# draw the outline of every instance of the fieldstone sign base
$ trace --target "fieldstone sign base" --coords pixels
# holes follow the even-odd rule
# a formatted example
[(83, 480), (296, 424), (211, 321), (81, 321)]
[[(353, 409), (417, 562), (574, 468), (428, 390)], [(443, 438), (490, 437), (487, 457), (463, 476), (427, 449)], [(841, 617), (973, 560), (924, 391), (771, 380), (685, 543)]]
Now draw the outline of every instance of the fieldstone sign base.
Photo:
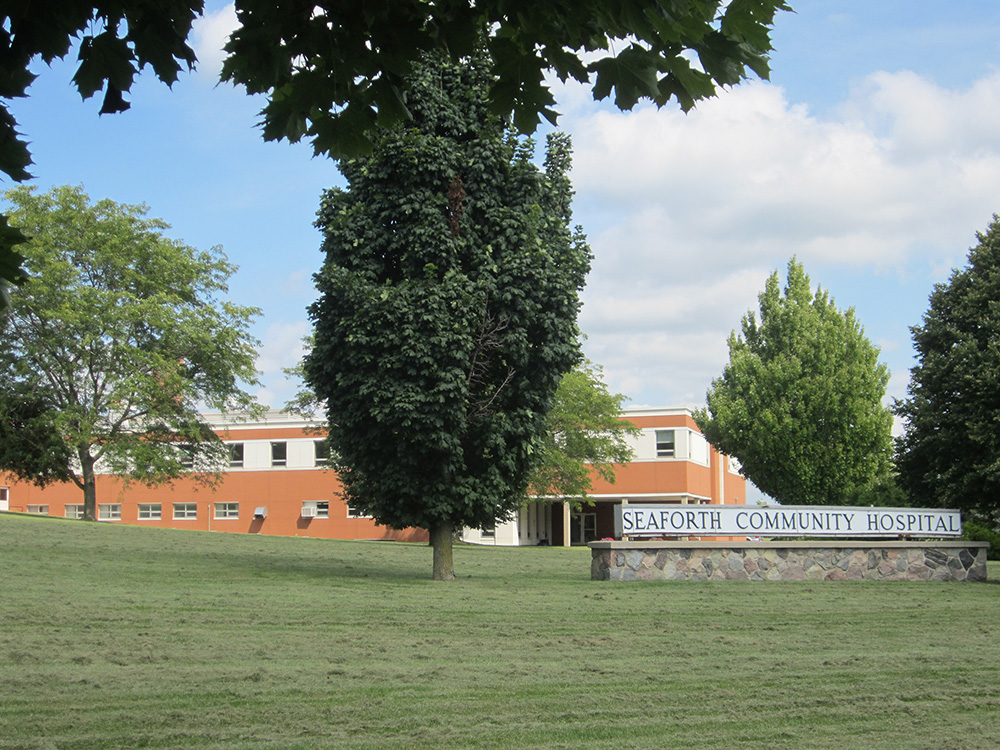
[(987, 581), (986, 558), (988, 543), (971, 541), (872, 541), (819, 540), (815, 541), (765, 541), (755, 542), (711, 541), (602, 541), (589, 543), (592, 553), (591, 577), (595, 580), (676, 580), (829, 581), (846, 580), (911, 581)]

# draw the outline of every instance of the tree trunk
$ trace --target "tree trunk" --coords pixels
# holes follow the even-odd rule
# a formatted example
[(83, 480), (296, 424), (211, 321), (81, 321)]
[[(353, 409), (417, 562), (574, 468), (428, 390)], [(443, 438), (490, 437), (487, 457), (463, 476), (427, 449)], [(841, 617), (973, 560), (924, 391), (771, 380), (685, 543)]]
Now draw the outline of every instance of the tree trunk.
[(97, 520), (96, 503), (96, 489), (95, 462), (94, 458), (90, 455), (89, 449), (80, 449), (78, 453), (81, 465), (81, 475), (84, 499), (84, 520), (93, 521)]
[(433, 580), (440, 581), (447, 581), (455, 579), (453, 563), (453, 525), (449, 523), (442, 523), (430, 529), (430, 539), (433, 550)]

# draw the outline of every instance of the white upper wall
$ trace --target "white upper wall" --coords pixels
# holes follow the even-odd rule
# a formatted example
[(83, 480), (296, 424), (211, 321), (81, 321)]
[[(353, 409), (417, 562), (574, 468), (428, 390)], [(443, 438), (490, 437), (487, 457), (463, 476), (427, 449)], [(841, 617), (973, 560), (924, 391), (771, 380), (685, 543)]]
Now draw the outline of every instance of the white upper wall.
[[(285, 442), (287, 446), (286, 468), (309, 468), (315, 466), (315, 443), (320, 437), (309, 437), (278, 440), (241, 440), (225, 437), (225, 429), (241, 430), (267, 427), (308, 429), (321, 426), (321, 420), (306, 420), (298, 416), (272, 410), (258, 419), (242, 420), (239, 415), (224, 414), (219, 412), (207, 412), (203, 414), (206, 421), (215, 429), (223, 432), (223, 438), (226, 443), (239, 442), (244, 443), (244, 461), (243, 470), (258, 470), (272, 468), (271, 457), (271, 442)], [(638, 436), (625, 438), (633, 451), (635, 461), (691, 461), (703, 466), (710, 466), (710, 448), (708, 442), (700, 432), (689, 427), (667, 427), (642, 428)], [(690, 410), (684, 408), (668, 409), (642, 409), (625, 409), (622, 416), (690, 416)], [(657, 431), (672, 431), (674, 435), (674, 456), (657, 456)], [(739, 470), (730, 466), (730, 471)]]
[[(627, 441), (634, 453), (634, 461), (666, 461), (679, 460), (692, 461), (705, 466), (710, 466), (709, 453), (709, 446), (706, 439), (699, 433), (687, 427), (665, 427), (663, 428), (643, 428), (637, 437), (626, 436)], [(659, 456), (657, 449), (657, 432), (672, 432), (674, 436), (674, 456)]]

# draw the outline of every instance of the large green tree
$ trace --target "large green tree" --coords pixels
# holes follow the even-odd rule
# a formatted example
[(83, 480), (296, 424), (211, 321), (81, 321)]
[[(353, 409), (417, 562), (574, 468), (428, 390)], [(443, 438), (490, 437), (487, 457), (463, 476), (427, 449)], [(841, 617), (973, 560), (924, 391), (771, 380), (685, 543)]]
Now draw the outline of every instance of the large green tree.
[[(592, 487), (593, 472), (612, 484), (615, 480), (615, 466), (629, 463), (635, 457), (628, 438), (638, 436), (642, 431), (621, 416), (626, 396), (610, 392), (602, 379), (603, 375), (600, 367), (588, 361), (584, 361), (562, 377), (556, 390), (552, 408), (548, 414), (537, 465), (529, 484), (530, 492), (536, 496), (552, 496), (583, 501)], [(286, 404), (284, 410), (314, 421), (325, 408), (305, 383), (304, 361), (283, 371), (301, 382), (293, 399)], [(329, 429), (324, 422), (313, 430), (318, 434), (325, 435)], [(307, 336), (303, 342), (308, 352), (313, 348), (313, 336)]]
[(96, 506), (95, 471), (99, 465), (108, 472), (150, 484), (171, 479), (191, 468), (206, 482), (228, 461), (224, 444), (198, 417), (198, 407), (238, 412), (258, 408), (244, 386), (256, 383), (255, 342), (246, 332), (256, 309), (233, 305), (220, 298), (234, 269), (217, 249), (202, 252), (162, 236), (167, 224), (146, 217), (146, 207), (122, 205), (104, 199), (93, 204), (80, 188), (61, 187), (44, 194), (21, 186), (7, 193), (14, 219), (32, 238), (22, 246), (32, 280), (11, 292), (11, 307), (0, 319), (0, 423), (4, 423), (0, 468), (37, 484), (68, 478), (82, 489), (85, 518), (94, 519)]
[(947, 283), (935, 285), (922, 324), (911, 328), (918, 361), (911, 371), (908, 398), (896, 404), (895, 412), (905, 420), (904, 432), (897, 442), (898, 481), (915, 505), (958, 508), (992, 524), (1000, 507), (1000, 219), (995, 214), (985, 233), (977, 233), (979, 244), (970, 250), (967, 267), (954, 271)]
[(434, 579), (453, 578), (452, 534), (460, 526), (486, 527), (520, 507), (535, 464), (558, 382), (580, 359), (576, 318), (590, 255), (584, 238), (570, 230), (569, 142), (562, 134), (549, 137), (544, 173), (532, 163), (533, 147), (509, 134), (502, 119), (490, 114), (487, 96), (492, 76), (481, 55), (458, 63), (430, 55), (410, 79), (411, 123), (384, 133), (371, 156), (342, 162), (348, 188), (325, 193), (318, 222), (324, 233), (325, 263), (316, 278), (321, 297), (309, 309), (315, 325), (314, 345), (304, 364), (308, 383), (327, 410), (331, 446), (348, 500), (380, 521), (396, 527), (419, 526), (429, 529), (434, 550)]
[(552, 496), (583, 502), (591, 490), (593, 472), (612, 484), (615, 480), (615, 466), (629, 463), (634, 455), (628, 437), (638, 437), (640, 430), (621, 416), (625, 395), (610, 392), (602, 379), (602, 369), (589, 362), (584, 362), (562, 377), (556, 392), (553, 407), (549, 413), (539, 463), (531, 480), (531, 492), (538, 496)]
[(843, 313), (820, 287), (813, 293), (802, 265), (793, 258), (788, 265), (786, 286), (782, 292), (777, 271), (768, 280), (759, 298), (760, 321), (752, 310), (742, 319), (742, 336), (733, 331), (729, 339), (730, 360), (707, 393), (707, 407), (694, 415), (701, 430), (717, 449), (740, 460), (743, 474), (764, 492), (782, 503), (844, 505), (852, 495), (886, 476), (890, 468), (892, 414), (882, 403), (890, 373), (879, 360), (879, 350), (865, 336), (852, 308)]
[[(596, 99), (614, 95), (616, 105), (628, 110), (643, 98), (661, 105), (676, 99), (685, 110), (714, 93), (717, 85), (734, 85), (751, 73), (768, 77), (769, 31), (777, 11), (789, 9), (783, 0), (549, 0), (518, 4), (505, 0), (434, 1), (422, 0), (368, 0), (364, 2), (277, 0), (235, 0), (240, 26), (230, 39), (223, 77), (269, 97), (261, 122), (265, 139), (311, 139), (317, 152), (341, 157), (369, 149), (379, 129), (408, 119), (412, 106), (403, 83), (423, 52), (447, 53), (454, 61), (470, 54), (487, 34), (493, 75), (488, 96), (492, 112), (512, 118), (521, 132), (530, 132), (542, 117), (555, 121), (554, 102), (545, 75), (591, 82)], [(148, 66), (167, 85), (196, 63), (189, 39), (194, 19), (204, 11), (204, 0), (36, 0), (0, 3), (0, 170), (16, 181), (27, 179), (30, 154), (4, 101), (24, 96), (35, 77), (28, 68), (36, 58), (48, 62), (66, 55), (79, 38), (79, 67), (72, 81), (85, 99), (103, 90), (101, 113), (119, 112), (130, 106), (125, 98), (138, 72)], [(0, 284), (24, 280), (14, 246), (20, 238), (0, 225)]]

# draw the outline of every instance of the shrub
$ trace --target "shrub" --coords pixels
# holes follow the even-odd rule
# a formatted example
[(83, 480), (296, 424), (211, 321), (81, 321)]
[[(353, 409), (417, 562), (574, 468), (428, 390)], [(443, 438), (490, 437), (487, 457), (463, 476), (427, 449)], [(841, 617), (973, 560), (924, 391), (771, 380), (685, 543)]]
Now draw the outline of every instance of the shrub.
[(997, 530), (979, 522), (965, 522), (963, 525), (963, 538), (974, 541), (986, 541), (990, 543), (987, 553), (988, 560), (996, 560), (1000, 559), (1000, 534)]

